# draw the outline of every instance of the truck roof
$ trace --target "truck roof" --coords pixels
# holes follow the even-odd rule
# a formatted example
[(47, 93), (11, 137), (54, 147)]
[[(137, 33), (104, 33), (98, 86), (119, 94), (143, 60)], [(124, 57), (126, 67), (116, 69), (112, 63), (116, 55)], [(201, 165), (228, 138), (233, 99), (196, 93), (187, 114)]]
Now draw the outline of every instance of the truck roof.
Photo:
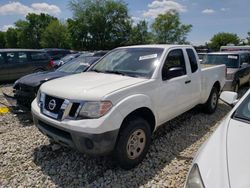
[(167, 49), (165, 48), (180, 47), (193, 47), (190, 45), (186, 45), (170, 44), (148, 44), (146, 45), (136, 45), (130, 46), (118, 47), (121, 48), (163, 48)]

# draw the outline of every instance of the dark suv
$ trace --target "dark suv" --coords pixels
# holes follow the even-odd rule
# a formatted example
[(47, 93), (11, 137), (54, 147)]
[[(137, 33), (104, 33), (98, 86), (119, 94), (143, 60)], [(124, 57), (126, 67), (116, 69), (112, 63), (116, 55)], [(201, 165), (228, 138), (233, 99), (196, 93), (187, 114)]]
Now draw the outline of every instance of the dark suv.
[(50, 58), (47, 53), (41, 50), (18, 49), (0, 49), (0, 81), (6, 81), (15, 80), (27, 74), (29, 74), (33, 72), (37, 72), (51, 69), (51, 65)]

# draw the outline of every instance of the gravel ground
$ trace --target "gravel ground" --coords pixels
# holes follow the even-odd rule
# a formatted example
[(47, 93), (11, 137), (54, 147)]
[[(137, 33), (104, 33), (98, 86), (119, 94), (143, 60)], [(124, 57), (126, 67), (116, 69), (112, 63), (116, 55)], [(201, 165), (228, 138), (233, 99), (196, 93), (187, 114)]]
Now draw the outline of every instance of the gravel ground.
[[(113, 163), (111, 158), (107, 157), (90, 157), (68, 148), (60, 146), (56, 144), (50, 144), (49, 140), (38, 131), (32, 123), (32, 119), (30, 114), (14, 110), (6, 114), (0, 114), (0, 187), (101, 187), (183, 187), (188, 170), (195, 154), (202, 143), (209, 137), (231, 108), (220, 102), (216, 114), (208, 115), (199, 112), (198, 108), (192, 110), (167, 123), (158, 130), (154, 136), (152, 144), (145, 160), (137, 167), (128, 171), (122, 170)], [(2, 95), (2, 91), (9, 92), (11, 86), (5, 85), (0, 88), (0, 103), (8, 104)], [(246, 92), (247, 87), (241, 89), (240, 95)]]

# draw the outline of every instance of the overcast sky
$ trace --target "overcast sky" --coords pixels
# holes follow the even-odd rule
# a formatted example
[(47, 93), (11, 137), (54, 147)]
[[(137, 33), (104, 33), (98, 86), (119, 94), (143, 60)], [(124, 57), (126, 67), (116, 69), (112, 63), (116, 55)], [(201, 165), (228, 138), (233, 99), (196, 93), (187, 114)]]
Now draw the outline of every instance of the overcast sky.
[[(188, 40), (194, 44), (203, 44), (208, 41), (215, 33), (222, 32), (230, 32), (238, 34), (242, 38), (247, 38), (247, 32), (250, 31), (250, 0), (153, 0), (124, 0), (128, 5), (130, 15), (133, 19), (135, 23), (144, 19), (151, 23), (158, 14), (163, 13), (171, 9), (177, 10), (180, 14), (182, 23), (184, 23), (193, 25), (192, 31), (188, 35)], [(44, 12), (57, 17), (62, 20), (64, 20), (72, 16), (72, 14), (68, 6), (69, 0), (21, 0), (17, 1), (1, 0), (0, 3), (0, 30), (6, 31), (8, 27), (13, 26), (16, 21), (20, 19), (24, 19), (26, 14), (30, 12), (39, 13)]]

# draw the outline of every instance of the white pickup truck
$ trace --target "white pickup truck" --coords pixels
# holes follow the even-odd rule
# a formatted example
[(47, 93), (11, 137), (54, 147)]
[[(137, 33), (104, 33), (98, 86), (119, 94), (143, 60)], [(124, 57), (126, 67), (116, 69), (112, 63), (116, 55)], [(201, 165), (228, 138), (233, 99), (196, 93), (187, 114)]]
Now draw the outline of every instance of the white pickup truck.
[(115, 158), (123, 169), (128, 169), (134, 167), (143, 160), (149, 148), (152, 134), (159, 126), (194, 107), (199, 104), (202, 104), (205, 111), (212, 114), (216, 109), (219, 94), (225, 83), (225, 65), (212, 66), (201, 69), (196, 52), (191, 45), (142, 45), (117, 48), (106, 55), (90, 68), (88, 72), (57, 79), (44, 83), (41, 87), (36, 98), (32, 104), (32, 112), (35, 124), (42, 133), (46, 135), (51, 139), (63, 145), (72, 147), (84, 153), (95, 155), (114, 154)]

